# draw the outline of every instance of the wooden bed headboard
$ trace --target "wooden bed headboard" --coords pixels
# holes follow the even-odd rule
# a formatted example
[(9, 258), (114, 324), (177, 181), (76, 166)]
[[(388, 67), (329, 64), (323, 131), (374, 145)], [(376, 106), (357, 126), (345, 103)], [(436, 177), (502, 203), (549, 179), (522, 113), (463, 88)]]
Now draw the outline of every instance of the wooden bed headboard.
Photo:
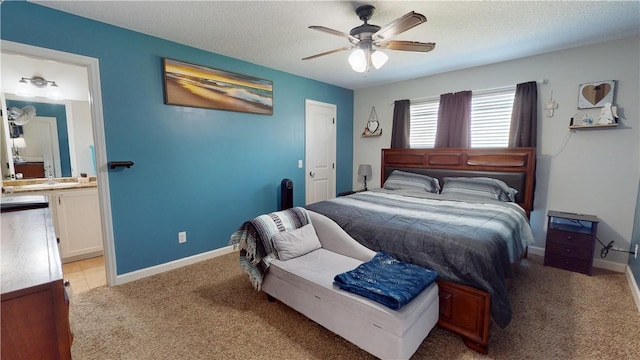
[(442, 177), (490, 177), (502, 180), (510, 186), (518, 190), (516, 201), (529, 215), (533, 208), (533, 199), (535, 187), (535, 172), (536, 148), (493, 148), (489, 149), (475, 148), (439, 148), (437, 149), (382, 149), (381, 170), (381, 188), (392, 170), (400, 170), (423, 174), (439, 179), (442, 184)]

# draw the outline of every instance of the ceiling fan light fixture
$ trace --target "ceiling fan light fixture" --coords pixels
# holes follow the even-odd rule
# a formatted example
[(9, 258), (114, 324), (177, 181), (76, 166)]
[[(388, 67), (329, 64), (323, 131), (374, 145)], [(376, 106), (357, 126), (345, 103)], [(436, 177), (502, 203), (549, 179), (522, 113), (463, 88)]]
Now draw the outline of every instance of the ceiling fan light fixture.
[(436, 43), (426, 43), (414, 41), (396, 40), (391, 40), (406, 31), (426, 22), (426, 17), (413, 11), (381, 27), (368, 22), (374, 13), (375, 7), (371, 5), (363, 5), (356, 8), (356, 13), (363, 24), (354, 28), (348, 33), (321, 26), (309, 26), (310, 29), (321, 31), (336, 36), (347, 38), (351, 45), (306, 57), (301, 60), (307, 60), (355, 48), (348, 57), (349, 64), (355, 72), (367, 74), (372, 68), (379, 69), (388, 61), (388, 54), (375, 49), (381, 49), (420, 52), (428, 52), (434, 49)]
[(373, 65), (376, 69), (380, 69), (387, 61), (388, 59), (388, 55), (381, 51), (377, 50), (371, 55), (371, 60)]
[(349, 63), (354, 71), (361, 73), (365, 72), (367, 69), (367, 63), (368, 65), (367, 57), (364, 50), (360, 49), (355, 49), (349, 57)]

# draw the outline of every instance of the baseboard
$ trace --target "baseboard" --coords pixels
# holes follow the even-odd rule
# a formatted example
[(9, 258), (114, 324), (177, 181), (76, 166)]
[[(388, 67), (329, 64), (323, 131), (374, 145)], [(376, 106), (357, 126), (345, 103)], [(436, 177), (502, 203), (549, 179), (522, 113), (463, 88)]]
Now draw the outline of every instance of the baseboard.
[(236, 251), (231, 245), (225, 247), (199, 254), (162, 264), (116, 276), (115, 285), (121, 285), (133, 281), (148, 277), (185, 266), (231, 253)]
[(638, 309), (639, 313), (640, 311), (640, 290), (637, 283), (635, 278), (629, 266), (627, 266), (626, 269), (626, 275), (632, 295), (635, 304)]
[(538, 255), (544, 257), (545, 251), (545, 249), (543, 248), (531, 246), (529, 246), (528, 249), (528, 254)]
[(623, 273), (626, 271), (627, 264), (623, 264), (602, 260), (598, 259), (594, 259), (593, 266), (599, 268), (613, 271)]
[(87, 259), (100, 256), (103, 256), (103, 251), (101, 250), (99, 251), (98, 251), (86, 254), (74, 256), (63, 259), (60, 261), (64, 264), (68, 263)]
[[(594, 259), (593, 266), (599, 268), (621, 273), (625, 273), (627, 265), (603, 260), (599, 259)], [(545, 253), (545, 249), (540, 247), (528, 246), (528, 254), (538, 255), (544, 257)]]

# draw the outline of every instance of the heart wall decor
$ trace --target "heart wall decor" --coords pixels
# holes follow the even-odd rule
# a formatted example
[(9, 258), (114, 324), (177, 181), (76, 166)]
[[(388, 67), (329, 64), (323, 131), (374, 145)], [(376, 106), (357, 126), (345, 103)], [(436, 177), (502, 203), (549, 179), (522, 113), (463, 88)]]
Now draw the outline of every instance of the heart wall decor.
[(364, 131), (362, 135), (365, 136), (379, 136), (383, 133), (379, 125), (377, 114), (375, 110), (375, 107), (372, 107), (371, 113), (368, 121), (366, 124)]
[(615, 80), (609, 80), (607, 81), (602, 81), (590, 83), (580, 84), (579, 88), (578, 109), (595, 108), (599, 108), (604, 106), (604, 104), (609, 103), (614, 104)]

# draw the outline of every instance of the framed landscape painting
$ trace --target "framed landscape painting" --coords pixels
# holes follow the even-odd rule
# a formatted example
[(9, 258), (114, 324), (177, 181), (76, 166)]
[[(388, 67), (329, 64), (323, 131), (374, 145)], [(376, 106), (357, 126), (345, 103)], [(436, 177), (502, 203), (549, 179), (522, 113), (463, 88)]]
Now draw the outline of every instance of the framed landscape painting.
[(163, 65), (165, 92), (165, 104), (251, 113), (269, 115), (273, 115), (273, 85), (272, 81), (184, 62), (172, 59), (164, 58)]

